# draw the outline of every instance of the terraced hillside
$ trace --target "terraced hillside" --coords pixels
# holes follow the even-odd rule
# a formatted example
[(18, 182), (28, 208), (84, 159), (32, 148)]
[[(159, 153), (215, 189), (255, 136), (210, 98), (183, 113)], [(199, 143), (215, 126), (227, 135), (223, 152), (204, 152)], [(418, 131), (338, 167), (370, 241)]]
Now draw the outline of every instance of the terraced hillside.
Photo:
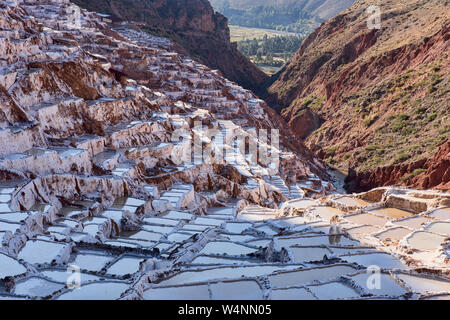
[[(450, 294), (449, 279), (449, 245), (450, 193), (384, 187), (358, 195), (336, 195), (323, 164), (295, 139), (282, 120), (262, 100), (194, 60), (170, 51), (171, 43), (127, 26), (112, 28), (96, 14), (81, 10), (66, 0), (25, 0), (0, 3), (0, 238), (0, 300), (164, 299), (448, 299)], [(379, 289), (367, 284), (375, 266), (382, 285)], [(264, 147), (264, 154), (252, 150), (255, 145)], [(277, 141), (276, 128), (282, 133)]]
[(72, 2), (84, 8), (127, 21), (133, 21), (141, 23), (142, 30), (158, 36), (169, 38), (175, 44), (174, 49), (199, 61), (213, 69), (218, 69), (229, 79), (250, 90), (256, 90), (262, 82), (266, 79), (266, 75), (255, 66), (237, 50), (236, 46), (231, 43), (227, 19), (219, 13), (215, 12), (207, 0), (166, 0), (162, 1), (146, 0), (131, 1), (127, 0), (73, 0)]

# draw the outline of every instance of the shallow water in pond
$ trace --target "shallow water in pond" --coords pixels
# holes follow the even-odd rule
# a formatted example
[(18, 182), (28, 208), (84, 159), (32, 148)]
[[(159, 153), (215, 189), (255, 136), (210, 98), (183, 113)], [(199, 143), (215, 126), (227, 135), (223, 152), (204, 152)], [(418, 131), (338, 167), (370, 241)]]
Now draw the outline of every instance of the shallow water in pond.
[(263, 221), (272, 219), (276, 218), (274, 214), (269, 215), (263, 214), (239, 214), (238, 218), (241, 220), (254, 222), (259, 221)]
[(88, 217), (80, 221), (86, 225), (87, 224), (102, 224), (109, 220), (105, 217)]
[(437, 295), (439, 296), (434, 296), (425, 298), (424, 300), (450, 300), (450, 295)]
[(199, 256), (192, 261), (192, 264), (207, 265), (209, 264), (214, 265), (214, 264), (221, 265), (219, 264), (228, 265), (245, 265), (259, 263), (261, 263), (257, 261), (253, 261), (248, 259), (228, 259), (219, 257)]
[(424, 217), (418, 216), (419, 217), (414, 217), (398, 221), (392, 223), (396, 225), (402, 226), (413, 229), (421, 229), (423, 226), (425, 224), (431, 221), (431, 220)]
[(210, 285), (213, 300), (263, 300), (263, 293), (260, 287), (256, 281), (237, 281), (235, 282), (223, 282), (215, 283)]
[(218, 254), (239, 255), (246, 255), (250, 253), (253, 253), (257, 251), (257, 249), (251, 248), (243, 245), (230, 242), (215, 241), (213, 242), (209, 242), (200, 252), (200, 254), (206, 254), (204, 255), (213, 254)]
[(144, 205), (146, 202), (147, 201), (138, 199), (134, 198), (122, 197), (117, 199), (116, 199), (112, 207), (117, 209), (121, 209), (125, 206), (129, 206), (138, 207)]
[(0, 212), (0, 220), (4, 220), (5, 221), (19, 223), (25, 220), (30, 215), (26, 212), (14, 212), (12, 213), (5, 213), (1, 214)]
[(290, 202), (289, 201), (289, 206), (294, 208), (301, 209), (305, 209), (316, 204), (317, 203), (313, 200), (295, 200)]
[(102, 211), (102, 216), (113, 220), (117, 223), (120, 224), (121, 218), (122, 220), (123, 213), (122, 211), (116, 210), (107, 210), (103, 212)]
[(372, 273), (362, 273), (351, 278), (356, 282), (356, 284), (363, 288), (368, 292), (374, 295), (380, 295), (399, 296), (407, 293), (407, 290), (395, 282), (389, 275), (385, 274), (379, 274), (380, 285), (378, 287), (376, 282), (371, 280), (375, 279), (374, 278)]
[(25, 267), (16, 260), (2, 253), (0, 253), (0, 279), (2, 279), (8, 276), (14, 276), (25, 273), (27, 271)]
[(441, 234), (450, 237), (450, 222), (434, 222), (427, 227), (426, 230), (431, 232)]
[(352, 236), (365, 235), (374, 233), (380, 231), (380, 229), (376, 227), (372, 226), (360, 226), (362, 227), (357, 227), (349, 229), (346, 230), (347, 233)]
[[(42, 275), (49, 278), (54, 281), (63, 283), (65, 284), (70, 276), (72, 274), (65, 271), (60, 271), (48, 270), (46, 271), (42, 271)], [(84, 273), (80, 273), (81, 284), (90, 281), (97, 280), (100, 278), (97, 276), (93, 275)]]
[(375, 216), (370, 214), (365, 213), (363, 214), (359, 214), (347, 217), (345, 217), (346, 220), (352, 223), (363, 225), (371, 225), (381, 227), (385, 225), (388, 221), (388, 219)]
[(12, 211), (7, 203), (0, 203), (0, 212), (10, 212)]
[(253, 225), (250, 223), (226, 223), (226, 230), (227, 230), (232, 233), (240, 234), (245, 230), (251, 227)]
[(408, 238), (407, 241), (411, 246), (412, 247), (419, 250), (432, 250), (440, 248), (445, 239), (445, 237), (441, 236), (431, 233), (427, 232), (417, 231)]
[(99, 225), (95, 224), (87, 224), (89, 225), (85, 225), (83, 229), (83, 232), (87, 233), (94, 237), (96, 236), (99, 231)]
[(209, 300), (210, 298), (209, 290), (207, 285), (201, 285), (197, 286), (185, 286), (181, 287), (159, 288), (152, 288), (145, 291), (143, 295), (144, 300)]
[(450, 208), (444, 208), (442, 209), (438, 209), (430, 213), (429, 216), (439, 220), (450, 220)]
[(177, 232), (177, 233), (170, 234), (167, 238), (167, 240), (171, 242), (175, 242), (179, 243), (187, 240), (193, 236), (193, 234), (185, 233), (181, 233)]
[(155, 241), (159, 241), (161, 239), (162, 235), (162, 234), (152, 232), (144, 231), (139, 231), (137, 232), (122, 232), (120, 235), (121, 237), (130, 239), (135, 240)]
[(291, 288), (287, 289), (282, 289), (272, 290), (270, 294), (270, 299), (273, 300), (317, 300), (312, 294), (305, 289), (303, 288)]
[(345, 206), (354, 207), (364, 207), (370, 205), (371, 203), (364, 200), (352, 197), (341, 197), (334, 200), (335, 201)]
[(310, 212), (311, 214), (320, 216), (320, 218), (326, 221), (330, 221), (334, 216), (339, 216), (343, 214), (344, 212), (338, 209), (331, 207), (316, 207), (310, 210)]
[(76, 215), (79, 215), (83, 210), (79, 208), (75, 207), (65, 207), (60, 210), (59, 215), (62, 216), (69, 218)]
[(331, 251), (325, 248), (311, 247), (306, 248), (302, 248), (290, 247), (289, 250), (292, 254), (292, 256), (294, 260), (294, 262), (303, 262), (318, 261), (322, 261), (324, 257), (325, 256), (329, 257), (331, 255)]
[(43, 241), (37, 240), (29, 240), (21, 250), (18, 255), (18, 259), (23, 259), (30, 263), (49, 263), (57, 256), (60, 251), (64, 246), (64, 244)]
[(148, 224), (153, 224), (167, 226), (176, 226), (179, 222), (180, 221), (167, 219), (153, 217), (151, 218), (144, 218), (143, 221)]
[(321, 300), (330, 300), (350, 298), (356, 298), (360, 296), (355, 290), (341, 283), (337, 282), (333, 282), (325, 284), (316, 286), (310, 286), (308, 287), (313, 293), (316, 296)]
[(158, 284), (160, 286), (176, 285), (209, 281), (215, 279), (237, 279), (243, 277), (256, 277), (272, 273), (278, 270), (287, 270), (297, 268), (299, 266), (280, 266), (258, 265), (260, 266), (236, 267), (227, 267), (204, 270), (205, 271), (187, 271), (179, 273), (176, 275), (163, 281)]
[(433, 293), (438, 293), (443, 292), (450, 293), (450, 280), (441, 279), (443, 280), (435, 279), (430, 279), (425, 277), (403, 274), (397, 274), (397, 277), (405, 282), (412, 290), (414, 292), (422, 294)]
[(100, 271), (106, 264), (112, 260), (112, 258), (110, 257), (99, 255), (89, 254), (79, 253), (71, 264), (78, 266), (83, 270), (96, 271)]
[(223, 220), (206, 218), (198, 218), (193, 221), (193, 224), (198, 225), (219, 226), (224, 222)]
[(246, 243), (249, 245), (257, 247), (267, 247), (270, 243), (272, 240), (267, 239), (263, 239), (263, 240), (250, 241)]
[(58, 300), (114, 300), (120, 298), (120, 295), (128, 289), (129, 285), (124, 283), (110, 282), (104, 282), (102, 283), (93, 283), (82, 285), (80, 289), (76, 289), (63, 294), (56, 299)]
[(257, 230), (264, 233), (269, 236), (273, 236), (279, 233), (276, 231), (269, 226), (267, 225), (265, 225), (260, 227), (254, 228)]
[(113, 265), (108, 268), (107, 273), (110, 274), (122, 276), (129, 274), (133, 274), (139, 271), (139, 266), (143, 259), (141, 258), (128, 257), (124, 257), (119, 260), (113, 264)]
[(341, 256), (341, 259), (348, 261), (350, 263), (356, 263), (363, 266), (367, 267), (375, 265), (381, 268), (390, 269), (410, 269), (407, 267), (397, 259), (390, 255), (385, 253), (371, 253), (369, 254), (362, 254), (346, 256)]
[(342, 246), (350, 246), (359, 244), (359, 242), (350, 239), (340, 235), (332, 235), (328, 236), (319, 236), (303, 237), (281, 238), (275, 238), (278, 240), (275, 242), (277, 251), (283, 247), (286, 248), (293, 245), (306, 246), (320, 246), (332, 244)]
[(339, 265), (337, 266), (332, 266), (323, 268), (319, 268), (303, 270), (287, 272), (269, 276), (269, 280), (271, 284), (275, 287), (286, 287), (305, 283), (309, 283), (315, 281), (322, 281), (339, 277), (344, 275), (353, 273), (357, 270), (352, 267), (343, 265)]
[(392, 241), (399, 241), (405, 237), (407, 235), (411, 233), (411, 231), (407, 229), (399, 227), (397, 228), (393, 228), (380, 233), (375, 236), (378, 238), (383, 241), (385, 241), (389, 239)]
[(228, 208), (222, 207), (224, 208), (209, 208), (207, 211), (208, 214), (213, 214), (226, 215), (233, 216), (234, 214), (235, 209), (233, 208)]
[(9, 231), (13, 233), (18, 229), (19, 229), (21, 225), (17, 223), (13, 223), (1, 222), (0, 220), (0, 231)]
[(174, 229), (173, 227), (168, 227), (153, 225), (143, 225), (143, 229), (147, 231), (160, 233), (163, 234), (167, 234), (171, 233)]
[(413, 214), (409, 212), (395, 208), (379, 208), (381, 209), (377, 209), (369, 211), (371, 213), (385, 216), (394, 219), (398, 219), (413, 216)]
[(159, 216), (159, 217), (164, 218), (176, 220), (191, 220), (194, 216), (194, 215), (187, 213), (174, 211), (170, 211), (169, 213)]
[(202, 232), (209, 228), (211, 228), (211, 226), (196, 225), (192, 224), (185, 224), (181, 229), (181, 231), (193, 231)]
[(220, 236), (225, 238), (231, 241), (236, 242), (245, 242), (253, 240), (257, 240), (258, 239), (254, 237), (249, 235), (235, 235), (225, 234), (221, 234)]
[(0, 194), (0, 203), (8, 203), (11, 199), (11, 195), (5, 194)]
[(13, 292), (14, 294), (32, 296), (40, 297), (44, 297), (49, 295), (63, 288), (64, 286), (63, 284), (53, 283), (55, 282), (48, 281), (44, 279), (33, 277), (17, 283), (14, 288)]

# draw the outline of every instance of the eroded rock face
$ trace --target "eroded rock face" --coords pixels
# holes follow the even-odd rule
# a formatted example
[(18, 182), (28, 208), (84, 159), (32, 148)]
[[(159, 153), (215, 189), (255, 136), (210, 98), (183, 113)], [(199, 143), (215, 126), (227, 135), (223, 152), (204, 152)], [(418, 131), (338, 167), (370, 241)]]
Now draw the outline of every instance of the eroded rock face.
[(377, 186), (400, 185), (415, 187), (421, 189), (433, 189), (431, 188), (446, 190), (450, 190), (450, 140), (441, 145), (434, 157), (417, 161), (407, 165), (402, 165), (385, 167), (381, 167), (372, 172), (365, 172), (357, 173), (353, 171), (347, 178), (348, 191), (369, 190)]

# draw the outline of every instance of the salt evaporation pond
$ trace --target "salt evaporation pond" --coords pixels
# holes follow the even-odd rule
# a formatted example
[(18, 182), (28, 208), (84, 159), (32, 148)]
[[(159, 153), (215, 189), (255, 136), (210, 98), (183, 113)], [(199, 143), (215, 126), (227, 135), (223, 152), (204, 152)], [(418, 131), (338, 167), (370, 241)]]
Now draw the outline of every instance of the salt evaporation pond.
[(316, 296), (321, 300), (340, 299), (359, 298), (360, 295), (353, 289), (341, 283), (337, 282), (331, 282), (326, 284), (314, 286), (309, 286), (308, 289)]
[(129, 284), (126, 283), (110, 282), (105, 281), (100, 283), (99, 282), (86, 284), (81, 286), (81, 288), (70, 291), (63, 294), (58, 297), (57, 300), (114, 300), (120, 298), (121, 294), (129, 288)]
[(14, 276), (22, 274), (26, 272), (27, 271), (25, 267), (20, 263), (16, 260), (2, 253), (0, 253), (0, 279), (2, 279), (9, 276)]
[(312, 293), (311, 293), (304, 288), (289, 288), (287, 289), (279, 289), (271, 290), (270, 297), (271, 300), (317, 300)]
[(41, 264), (46, 263), (50, 263), (58, 255), (60, 251), (65, 245), (63, 244), (38, 240), (29, 240), (21, 250), (18, 255), (18, 259), (23, 259), (30, 263), (39, 263)]
[(205, 282), (216, 279), (235, 279), (243, 277), (256, 277), (269, 274), (279, 270), (287, 270), (297, 268), (299, 266), (288, 266), (278, 265), (274, 266), (268, 265), (262, 265), (260, 266), (232, 267), (226, 267), (194, 271), (185, 271), (165, 280), (161, 281), (158, 285), (161, 286), (180, 285), (184, 284)]
[(216, 241), (214, 242), (209, 242), (200, 252), (200, 254), (206, 254), (204, 255), (213, 254), (218, 254), (239, 255), (245, 255), (256, 252), (258, 249), (253, 248), (231, 242), (224, 242)]
[(162, 288), (153, 288), (146, 290), (143, 294), (143, 298), (146, 300), (210, 300), (210, 295), (208, 285), (197, 285), (195, 286), (185, 286)]
[(19, 295), (24, 295), (33, 297), (45, 297), (63, 288), (64, 284), (54, 282), (50, 281), (40, 278), (36, 277), (32, 277), (20, 282), (15, 285), (13, 293)]
[(132, 274), (136, 273), (139, 269), (140, 264), (143, 260), (144, 259), (129, 257), (124, 257), (119, 260), (109, 267), (107, 271), (108, 274), (123, 276), (128, 274)]
[(418, 231), (412, 234), (407, 240), (408, 244), (412, 247), (419, 250), (434, 250), (439, 248), (444, 241), (445, 237), (431, 233), (428, 232)]
[(268, 276), (269, 280), (273, 287), (286, 287), (300, 284), (309, 283), (315, 281), (322, 281), (336, 278), (348, 274), (353, 273), (357, 270), (351, 266), (341, 265), (334, 265), (336, 266), (325, 267), (321, 267), (309, 269), (294, 271), (284, 272), (277, 274)]

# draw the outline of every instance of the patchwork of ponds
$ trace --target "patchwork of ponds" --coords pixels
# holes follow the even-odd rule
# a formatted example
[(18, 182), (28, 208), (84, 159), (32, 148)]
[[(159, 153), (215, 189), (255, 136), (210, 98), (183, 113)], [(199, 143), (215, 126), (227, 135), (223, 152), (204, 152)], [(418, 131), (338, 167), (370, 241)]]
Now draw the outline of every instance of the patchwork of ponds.
[[(276, 210), (257, 207), (251, 207), (237, 214), (235, 208), (210, 208), (203, 217), (186, 210), (171, 210), (159, 214), (145, 215), (137, 231), (125, 231), (105, 237), (104, 233), (111, 225), (111, 220), (119, 226), (123, 221), (124, 214), (130, 206), (137, 212), (146, 202), (133, 198), (119, 198), (112, 207), (93, 216), (81, 215), (93, 202), (79, 202), (76, 207), (66, 207), (60, 211), (62, 218), (28, 241), (13, 255), (0, 253), (0, 279), (15, 278), (14, 284), (9, 291), (0, 289), (0, 298), (76, 299), (118, 299), (138, 291), (128, 290), (138, 284), (143, 273), (154, 272), (159, 275), (150, 282), (141, 284), (138, 299), (213, 299), (226, 300), (303, 299), (307, 300), (336, 299), (357, 299), (363, 296), (378, 298), (400, 298), (433, 295), (441, 298), (450, 293), (448, 280), (415, 274), (400, 256), (377, 249), (377, 243), (368, 244), (362, 241), (367, 235), (386, 243), (405, 241), (411, 248), (427, 252), (440, 247), (449, 234), (449, 222), (437, 220), (433, 217), (411, 216), (402, 210), (387, 208), (347, 213), (331, 206), (319, 206), (315, 200), (294, 201), (294, 208), (300, 208), (307, 201), (310, 207), (305, 215), (276, 218)], [(0, 213), (0, 236), (12, 235), (29, 216), (28, 212)], [(72, 289), (68, 284), (74, 273), (79, 272), (80, 289)], [(347, 205), (367, 205), (355, 198), (344, 197), (339, 200)], [(380, 272), (376, 281), (371, 278), (374, 266)], [(339, 226), (329, 222), (336, 217), (340, 220)]]

